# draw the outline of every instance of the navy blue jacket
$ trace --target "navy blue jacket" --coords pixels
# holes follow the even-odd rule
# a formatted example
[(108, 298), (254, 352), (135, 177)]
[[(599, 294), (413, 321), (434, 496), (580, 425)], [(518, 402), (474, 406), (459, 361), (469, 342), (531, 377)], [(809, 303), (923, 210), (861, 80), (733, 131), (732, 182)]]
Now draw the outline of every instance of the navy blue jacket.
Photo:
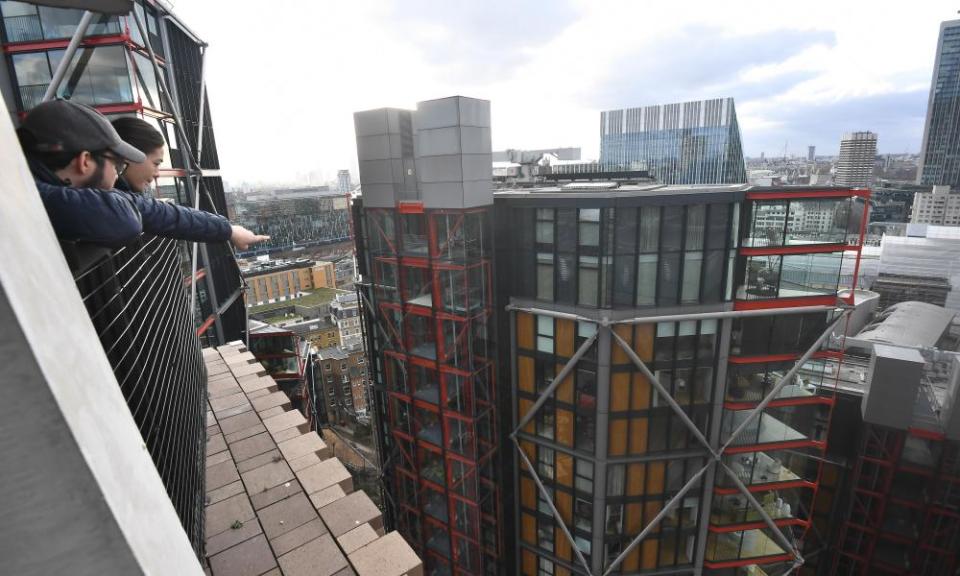
[(227, 218), (210, 213), (158, 200), (154, 197), (120, 190), (107, 191), (91, 188), (72, 188), (59, 179), (53, 172), (35, 160), (27, 158), (42, 200), (57, 236), (63, 241), (76, 241), (114, 247), (126, 244), (144, 232), (154, 235), (188, 241), (209, 242), (227, 241), (233, 233)]

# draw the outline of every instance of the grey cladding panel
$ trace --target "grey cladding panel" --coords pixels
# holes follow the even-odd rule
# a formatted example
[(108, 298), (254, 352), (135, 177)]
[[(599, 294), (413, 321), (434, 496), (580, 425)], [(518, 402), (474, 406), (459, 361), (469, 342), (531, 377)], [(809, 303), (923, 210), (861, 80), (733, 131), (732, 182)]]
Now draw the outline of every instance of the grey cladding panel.
[(455, 209), (463, 207), (464, 191), (463, 184), (456, 182), (451, 183), (421, 183), (420, 188), (422, 201), (427, 208), (446, 208)]
[(907, 429), (912, 423), (915, 404), (925, 361), (917, 350), (875, 344), (869, 367), (869, 384), (862, 399), (861, 408), (864, 421), (902, 430)]
[(491, 154), (470, 154), (462, 156), (463, 176), (463, 180), (468, 181), (483, 181), (490, 183), (492, 179), (492, 175), (491, 164), (492, 166)]
[(461, 147), (464, 154), (492, 154), (491, 149), (491, 133), (489, 127), (462, 126), (460, 129), (461, 133)]
[(418, 103), (417, 110), (414, 115), (413, 124), (414, 131), (455, 126), (459, 124), (458, 103), (456, 97), (437, 100), (432, 100)]
[(392, 172), (392, 160), (367, 160), (359, 162), (360, 176), (361, 184), (365, 187), (369, 184), (393, 184), (394, 180)]
[(390, 136), (384, 135), (372, 135), (368, 136), (357, 136), (357, 151), (358, 161), (377, 160), (382, 160), (390, 157)]
[(459, 123), (465, 126), (486, 127), (490, 127), (490, 105), (489, 101), (463, 97), (457, 97), (459, 106), (460, 116)]
[(418, 158), (416, 164), (420, 183), (459, 182), (463, 181), (463, 175), (460, 155), (448, 155), (446, 156), (435, 156)]
[(354, 113), (355, 126), (355, 130), (357, 137), (386, 134), (388, 130), (387, 119), (387, 109), (372, 110), (364, 111)]
[(447, 155), (460, 153), (461, 149), (460, 144), (460, 127), (450, 127), (421, 130), (417, 132), (415, 141), (417, 157)]

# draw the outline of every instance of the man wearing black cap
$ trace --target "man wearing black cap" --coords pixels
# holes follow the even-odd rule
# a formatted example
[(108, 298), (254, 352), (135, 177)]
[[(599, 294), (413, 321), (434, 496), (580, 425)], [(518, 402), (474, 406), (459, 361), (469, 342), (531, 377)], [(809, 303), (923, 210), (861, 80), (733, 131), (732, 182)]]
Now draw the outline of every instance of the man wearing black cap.
[(54, 100), (40, 104), (29, 112), (17, 131), (42, 200), (58, 237), (62, 240), (108, 246), (120, 246), (134, 239), (142, 232), (189, 241), (214, 242), (230, 240), (240, 249), (267, 239), (240, 226), (232, 226), (225, 217), (162, 201), (149, 196), (115, 190), (114, 185), (129, 163), (144, 162), (143, 153), (121, 139), (107, 118), (93, 108), (65, 100)]

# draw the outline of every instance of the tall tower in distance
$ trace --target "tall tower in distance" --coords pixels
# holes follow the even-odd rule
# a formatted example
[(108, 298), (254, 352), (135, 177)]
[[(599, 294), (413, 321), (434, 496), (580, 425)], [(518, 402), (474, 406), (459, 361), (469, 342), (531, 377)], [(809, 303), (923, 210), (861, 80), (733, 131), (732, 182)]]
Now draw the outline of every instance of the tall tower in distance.
[(808, 155), (807, 159), (810, 163), (815, 161), (816, 146), (814, 145), (809, 145), (808, 148)]
[(869, 131), (846, 133), (842, 138), (835, 177), (835, 183), (840, 186), (861, 187), (867, 187), (871, 184), (875, 157), (877, 148), (877, 135)]
[(337, 177), (338, 187), (338, 191), (342, 193), (349, 193), (351, 190), (351, 178), (349, 170), (344, 169), (338, 170)]
[(948, 185), (955, 189), (960, 187), (960, 96), (960, 20), (952, 20), (941, 23), (926, 116), (918, 177), (918, 183), (928, 185)]

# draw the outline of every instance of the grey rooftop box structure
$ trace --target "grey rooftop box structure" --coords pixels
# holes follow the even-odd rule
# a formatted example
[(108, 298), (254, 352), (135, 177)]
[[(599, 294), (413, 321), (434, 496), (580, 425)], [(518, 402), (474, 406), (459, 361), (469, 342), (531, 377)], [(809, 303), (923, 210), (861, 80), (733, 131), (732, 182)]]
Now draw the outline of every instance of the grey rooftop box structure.
[(458, 209), (492, 205), (490, 106), (488, 101), (458, 96), (419, 102), (415, 111), (387, 108), (354, 113), (358, 158), (365, 207), (393, 208), (400, 202), (422, 202), (425, 208)]
[(875, 344), (870, 362), (868, 380), (869, 384), (862, 398), (861, 409), (864, 421), (875, 424), (902, 430), (908, 429), (913, 420), (914, 407), (925, 362), (918, 350)]

